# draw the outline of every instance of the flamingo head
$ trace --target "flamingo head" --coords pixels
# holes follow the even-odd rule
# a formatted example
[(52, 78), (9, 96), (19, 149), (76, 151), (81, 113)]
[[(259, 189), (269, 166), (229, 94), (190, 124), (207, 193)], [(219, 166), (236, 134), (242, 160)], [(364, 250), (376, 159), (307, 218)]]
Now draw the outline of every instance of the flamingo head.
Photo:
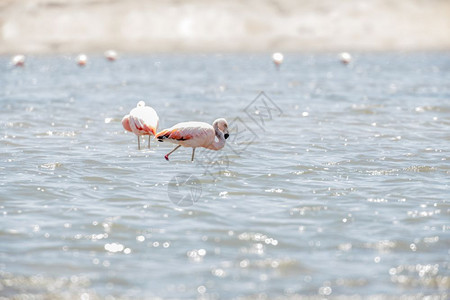
[(145, 102), (144, 101), (140, 101), (137, 103), (137, 107), (144, 107), (145, 106)]
[(220, 118), (216, 120), (215, 120), (213, 124), (213, 127), (217, 127), (224, 135), (224, 137), (226, 140), (229, 136), (228, 124), (226, 120), (224, 118)]

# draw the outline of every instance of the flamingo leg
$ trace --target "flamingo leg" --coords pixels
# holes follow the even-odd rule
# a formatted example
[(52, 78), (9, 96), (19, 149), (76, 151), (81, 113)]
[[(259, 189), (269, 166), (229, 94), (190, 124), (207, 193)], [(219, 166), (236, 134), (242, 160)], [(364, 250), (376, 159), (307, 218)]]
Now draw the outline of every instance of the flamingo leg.
[(137, 135), (138, 143), (138, 150), (140, 150), (140, 137), (141, 136)]
[(148, 135), (148, 147), (150, 150), (150, 135)]
[(191, 161), (194, 161), (194, 157), (195, 149), (196, 149), (194, 146), (192, 153)]
[(166, 153), (165, 158), (168, 162), (169, 158), (169, 155), (173, 153), (175, 151), (180, 147), (182, 146), (180, 145), (177, 146), (171, 151), (167, 154)]

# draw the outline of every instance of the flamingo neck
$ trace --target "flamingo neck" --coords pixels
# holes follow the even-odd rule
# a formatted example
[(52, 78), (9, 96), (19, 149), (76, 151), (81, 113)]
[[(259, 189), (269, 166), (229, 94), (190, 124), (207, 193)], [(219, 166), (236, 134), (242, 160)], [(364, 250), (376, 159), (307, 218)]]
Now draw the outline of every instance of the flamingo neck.
[(214, 139), (214, 140), (210, 147), (207, 147), (213, 150), (218, 150), (222, 149), (225, 145), (225, 140), (223, 132), (219, 130), (218, 125), (219, 124), (215, 123), (213, 125), (215, 132), (215, 137), (217, 137), (217, 139)]

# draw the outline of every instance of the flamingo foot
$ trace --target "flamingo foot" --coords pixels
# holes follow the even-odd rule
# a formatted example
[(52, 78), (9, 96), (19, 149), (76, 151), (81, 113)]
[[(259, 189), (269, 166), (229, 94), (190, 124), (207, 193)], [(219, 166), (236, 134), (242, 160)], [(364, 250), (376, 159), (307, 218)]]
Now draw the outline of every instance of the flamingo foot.
[(170, 156), (166, 155), (163, 157), (168, 161), (169, 161), (169, 157)]

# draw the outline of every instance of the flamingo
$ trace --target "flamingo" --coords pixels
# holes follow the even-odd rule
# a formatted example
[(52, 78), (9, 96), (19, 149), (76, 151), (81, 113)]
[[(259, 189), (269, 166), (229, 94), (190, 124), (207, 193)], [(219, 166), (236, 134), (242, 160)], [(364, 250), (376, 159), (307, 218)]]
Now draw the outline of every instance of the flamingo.
[(346, 65), (350, 63), (352, 59), (351, 55), (349, 53), (345, 52), (344, 52), (339, 55), (339, 56), (341, 63), (345, 64)]
[(156, 135), (156, 133), (159, 121), (159, 118), (155, 110), (149, 106), (145, 106), (145, 101), (139, 101), (136, 108), (132, 109), (129, 114), (125, 115), (122, 120), (122, 124), (124, 128), (128, 131), (132, 132), (137, 135), (138, 141), (138, 148), (140, 151), (140, 135), (149, 135), (148, 143), (148, 147), (150, 150), (150, 135)]
[(14, 66), (23, 67), (25, 63), (25, 56), (20, 54), (19, 55), (15, 55), (12, 59), (12, 63)]
[(223, 118), (216, 119), (212, 125), (202, 122), (185, 122), (179, 123), (167, 129), (164, 129), (155, 136), (159, 142), (168, 141), (175, 144), (179, 144), (174, 149), (165, 155), (165, 159), (169, 161), (169, 156), (181, 146), (193, 148), (192, 153), (191, 161), (193, 161), (196, 147), (201, 147), (213, 150), (221, 150), (225, 145), (225, 141), (229, 136), (227, 121)]
[(111, 61), (115, 61), (117, 59), (117, 55), (118, 56), (116, 51), (112, 50), (109, 50), (105, 52), (104, 55), (107, 59), (107, 60)]
[(283, 54), (278, 52), (277, 52), (272, 55), (272, 59), (277, 69), (278, 71), (279, 69), (279, 68), (283, 61)]
[(84, 54), (80, 54), (77, 58), (77, 64), (80, 66), (85, 66), (87, 63), (87, 56)]

